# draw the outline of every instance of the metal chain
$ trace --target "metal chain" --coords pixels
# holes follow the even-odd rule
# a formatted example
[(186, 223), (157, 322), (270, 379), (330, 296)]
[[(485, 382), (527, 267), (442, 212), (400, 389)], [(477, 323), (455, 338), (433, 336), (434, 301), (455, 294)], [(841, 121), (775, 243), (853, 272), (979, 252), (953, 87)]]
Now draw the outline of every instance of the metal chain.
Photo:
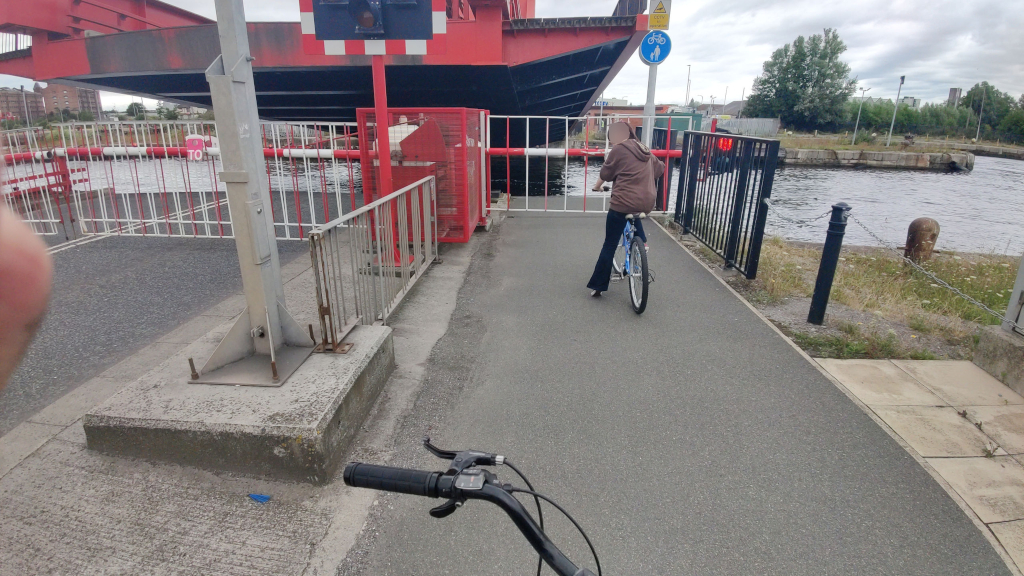
[(774, 207), (774, 205), (769, 198), (765, 198), (763, 201), (771, 212), (780, 218), (794, 224), (805, 224), (814, 222), (831, 215), (833, 210), (829, 210), (814, 218), (801, 220), (790, 217), (783, 214)]
[(1003, 322), (1010, 324), (1014, 329), (1022, 329), (1015, 321), (993, 310), (981, 302), (966, 294), (960, 290), (941, 279), (912, 260), (899, 252), (897, 248), (891, 245), (869, 229), (859, 220), (851, 214), (848, 218), (859, 226), (878, 243), (895, 254), (901, 259), (940, 285), (950, 290), (960, 297)]

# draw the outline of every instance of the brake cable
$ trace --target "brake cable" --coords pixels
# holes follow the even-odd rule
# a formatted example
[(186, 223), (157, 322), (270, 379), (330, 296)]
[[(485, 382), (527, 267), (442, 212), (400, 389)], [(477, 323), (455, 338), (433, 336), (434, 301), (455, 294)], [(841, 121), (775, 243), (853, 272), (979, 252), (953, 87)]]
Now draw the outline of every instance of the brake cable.
[(528, 494), (546, 501), (553, 506), (569, 519), (581, 534), (585, 540), (594, 557), (598, 572), (598, 576), (602, 576), (601, 566), (595, 549), (586, 533), (575, 519), (563, 508), (552, 499), (544, 495), (531, 490), (517, 488), (507, 484), (503, 488), (507, 491), (513, 493), (521, 493)]
[[(505, 457), (503, 464), (513, 470), (525, 483), (530, 490), (533, 491), (534, 487), (523, 473), (506, 458)], [(542, 509), (540, 499), (538, 495), (533, 495), (537, 506), (539, 525), (542, 532), (544, 529), (544, 523)], [(537, 576), (540, 576), (543, 564), (543, 559), (538, 553), (538, 559)]]

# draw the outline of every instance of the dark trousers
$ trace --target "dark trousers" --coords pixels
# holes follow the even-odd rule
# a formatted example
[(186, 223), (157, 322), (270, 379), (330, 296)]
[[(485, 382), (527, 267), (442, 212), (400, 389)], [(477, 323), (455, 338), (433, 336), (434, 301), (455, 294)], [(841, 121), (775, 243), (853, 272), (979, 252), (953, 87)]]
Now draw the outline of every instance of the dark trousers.
[[(605, 239), (591, 279), (587, 285), (589, 289), (603, 292), (608, 290), (612, 269), (612, 263), (615, 252), (620, 242), (626, 223), (628, 214), (609, 209), (606, 220)], [(636, 230), (635, 235), (646, 243), (647, 239), (640, 219), (633, 219)]]

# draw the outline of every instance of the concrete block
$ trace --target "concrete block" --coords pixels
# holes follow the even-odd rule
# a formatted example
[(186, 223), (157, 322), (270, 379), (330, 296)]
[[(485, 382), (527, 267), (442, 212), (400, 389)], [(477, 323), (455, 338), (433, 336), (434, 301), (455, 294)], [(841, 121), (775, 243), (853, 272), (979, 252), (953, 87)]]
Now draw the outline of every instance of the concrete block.
[(1013, 335), (998, 326), (985, 326), (979, 332), (979, 341), (974, 353), (974, 363), (1001, 382), (1020, 394), (1024, 395), (1024, 337)]
[[(168, 461), (210, 469), (229, 471), (323, 484), (332, 478), (341, 456), (369, 412), (395, 366), (392, 330), (384, 326), (359, 326), (346, 340), (355, 344), (348, 354), (314, 354), (279, 388), (188, 384), (187, 373), (172, 362), (165, 363), (84, 416), (83, 424), (89, 448), (109, 454)], [(199, 358), (206, 352), (195, 347), (187, 351)], [(208, 338), (201, 345), (215, 347), (216, 339)]]

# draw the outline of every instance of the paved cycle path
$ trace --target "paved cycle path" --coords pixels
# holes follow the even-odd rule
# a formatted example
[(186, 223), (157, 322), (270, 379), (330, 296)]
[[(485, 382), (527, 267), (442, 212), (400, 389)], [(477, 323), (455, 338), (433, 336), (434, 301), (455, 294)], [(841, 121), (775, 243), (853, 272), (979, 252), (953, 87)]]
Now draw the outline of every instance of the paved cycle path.
[[(657, 275), (647, 312), (638, 318), (628, 306), (628, 286), (618, 283), (602, 299), (590, 299), (585, 288), (600, 246), (604, 223), (598, 216), (516, 215), (483, 241), (471, 265), (448, 330), (430, 355), (422, 395), (398, 431), (399, 449), (391, 464), (441, 470), (442, 465), (417, 446), (424, 432), (443, 448), (474, 448), (503, 453), (528, 474), (537, 488), (563, 504), (588, 531), (601, 557), (605, 574), (817, 575), (828, 574), (916, 575), (1009, 574), (1006, 566), (970, 520), (924, 470), (872, 420), (655, 225), (649, 225), (650, 261)], [(382, 494), (357, 545), (339, 568), (339, 574), (529, 574), (537, 559), (500, 510), (474, 501), (447, 519), (433, 520), (426, 511), (441, 501)], [(545, 509), (552, 535), (574, 561), (594, 568), (582, 540), (553, 508)], [(501, 479), (513, 480), (511, 470), (498, 468)]]

